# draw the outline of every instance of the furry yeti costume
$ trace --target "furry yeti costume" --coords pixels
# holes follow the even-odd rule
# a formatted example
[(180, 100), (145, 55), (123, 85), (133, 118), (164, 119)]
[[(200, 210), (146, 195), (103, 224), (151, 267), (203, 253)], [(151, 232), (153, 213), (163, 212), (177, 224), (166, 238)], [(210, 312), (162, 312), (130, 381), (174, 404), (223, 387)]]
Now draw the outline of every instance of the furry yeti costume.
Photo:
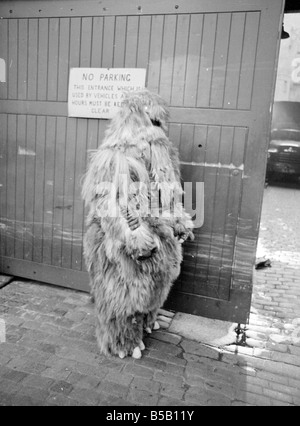
[(142, 340), (144, 328), (148, 332), (159, 327), (156, 318), (157, 312), (166, 299), (172, 284), (179, 275), (182, 258), (182, 243), (188, 236), (192, 237), (192, 221), (183, 208), (178, 155), (176, 150), (166, 136), (168, 112), (166, 104), (160, 97), (146, 90), (127, 94), (120, 110), (112, 120), (100, 147), (93, 155), (83, 183), (83, 197), (89, 207), (84, 245), (84, 251), (87, 267), (90, 275), (91, 291), (95, 301), (97, 318), (96, 331), (98, 344), (102, 353), (118, 355), (122, 358), (128, 355), (139, 358), (144, 347)]

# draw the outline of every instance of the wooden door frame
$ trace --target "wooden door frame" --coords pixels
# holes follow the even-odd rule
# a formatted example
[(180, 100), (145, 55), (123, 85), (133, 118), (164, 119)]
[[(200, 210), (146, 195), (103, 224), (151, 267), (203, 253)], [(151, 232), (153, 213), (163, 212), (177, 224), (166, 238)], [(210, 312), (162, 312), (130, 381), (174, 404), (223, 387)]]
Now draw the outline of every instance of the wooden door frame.
[[(276, 72), (276, 62), (278, 57), (284, 0), (233, 0), (229, 2), (209, 0), (179, 0), (175, 1), (141, 0), (138, 4), (134, 1), (114, 0), (95, 1), (65, 0), (59, 1), (59, 7), (55, 7), (54, 1), (3, 1), (0, 5), (0, 14), (3, 19), (66, 17), (70, 18), (98, 16), (111, 17), (118, 15), (126, 16), (134, 15), (213, 13), (246, 11), (261, 11), (259, 30), (267, 28), (257, 47), (256, 60), (260, 65), (256, 70), (254, 80), (251, 110), (234, 110), (234, 123), (247, 126), (249, 122), (256, 124), (250, 127), (248, 137), (253, 143), (247, 145), (243, 190), (240, 200), (241, 204), (240, 217), (237, 229), (232, 279), (229, 301), (215, 299), (184, 293), (175, 288), (166, 306), (177, 311), (187, 311), (196, 315), (211, 316), (220, 319), (231, 319), (237, 322), (247, 322), (246, 311), (250, 308), (252, 289), (252, 282), (249, 278), (249, 272), (254, 264), (262, 202), (267, 154), (268, 137), (271, 119), (270, 109), (273, 100)], [(0, 264), (2, 272), (76, 289), (88, 290), (88, 273), (3, 256)], [(63, 102), (35, 101), (7, 99), (0, 103), (0, 114), (35, 115), (47, 116), (54, 113), (58, 117), (67, 117), (67, 103)], [(222, 109), (216, 110), (214, 116), (207, 108), (185, 108), (186, 123), (200, 123), (229, 125), (233, 123), (232, 111)], [(171, 122), (181, 123), (183, 109), (179, 107), (171, 107)], [(256, 165), (260, 162), (261, 158), (265, 158), (264, 165), (258, 171)]]

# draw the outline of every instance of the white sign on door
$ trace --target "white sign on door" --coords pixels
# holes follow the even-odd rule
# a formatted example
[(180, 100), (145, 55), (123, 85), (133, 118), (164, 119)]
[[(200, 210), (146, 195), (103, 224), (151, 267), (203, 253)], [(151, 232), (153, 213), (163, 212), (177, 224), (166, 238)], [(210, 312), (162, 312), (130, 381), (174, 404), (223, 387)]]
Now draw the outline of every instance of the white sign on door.
[(146, 69), (116, 68), (71, 68), (70, 73), (68, 103), (68, 113), (69, 117), (101, 118), (108, 119), (113, 117), (120, 107), (126, 91), (133, 91), (145, 89)]

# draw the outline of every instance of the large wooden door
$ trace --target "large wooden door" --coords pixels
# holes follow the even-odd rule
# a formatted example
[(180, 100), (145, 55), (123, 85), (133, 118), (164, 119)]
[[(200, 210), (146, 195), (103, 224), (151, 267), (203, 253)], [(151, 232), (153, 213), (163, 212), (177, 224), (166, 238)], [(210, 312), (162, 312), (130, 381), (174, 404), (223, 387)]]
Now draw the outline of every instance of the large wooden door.
[(221, 319), (246, 322), (250, 307), (253, 271), (263, 191), (270, 114), (284, 0), (161, 0), (48, 1), (2, 1), (0, 5), (0, 54), (6, 65), (6, 82), (0, 82), (0, 138), (1, 142), (0, 165), (0, 226), (1, 272), (84, 290), (88, 290), (88, 279), (82, 255), (82, 238), (84, 230), (84, 207), (80, 194), (80, 179), (86, 168), (89, 151), (95, 149), (101, 141), (107, 122), (103, 120), (67, 118), (67, 92), (70, 67), (135, 67), (147, 69), (147, 87), (165, 98), (171, 109), (169, 136), (179, 148), (182, 165), (183, 181), (193, 183), (204, 182), (204, 225), (196, 229), (196, 240), (186, 244), (181, 277), (175, 285), (166, 306), (176, 310)]

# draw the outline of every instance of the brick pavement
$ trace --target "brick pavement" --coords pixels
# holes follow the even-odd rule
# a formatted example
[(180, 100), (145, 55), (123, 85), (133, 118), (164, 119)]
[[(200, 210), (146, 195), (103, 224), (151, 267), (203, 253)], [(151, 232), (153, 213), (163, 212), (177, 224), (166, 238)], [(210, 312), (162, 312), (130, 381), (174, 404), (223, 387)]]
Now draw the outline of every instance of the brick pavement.
[[(271, 237), (274, 232), (274, 221), (278, 224), (284, 212), (278, 210), (278, 217), (268, 209), (270, 200), (268, 198), (263, 211), (259, 249), (272, 259), (272, 267), (256, 271), (250, 322), (247, 326), (242, 325), (236, 344), (220, 348), (205, 345), (169, 332), (168, 325), (172, 319), (172, 313), (164, 312), (160, 319), (163, 328), (145, 339), (146, 347), (142, 360), (107, 358), (98, 353), (94, 335), (94, 317), (93, 308), (88, 295), (74, 291), (16, 279), (0, 290), (0, 405), (68, 406), (85, 405), (121, 406), (194, 406), (299, 405), (300, 399), (300, 324), (299, 298), (300, 286), (298, 241), (285, 250), (284, 239), (290, 243), (293, 238), (285, 228), (281, 238), (276, 232), (275, 242)], [(268, 187), (267, 198), (274, 191)]]

